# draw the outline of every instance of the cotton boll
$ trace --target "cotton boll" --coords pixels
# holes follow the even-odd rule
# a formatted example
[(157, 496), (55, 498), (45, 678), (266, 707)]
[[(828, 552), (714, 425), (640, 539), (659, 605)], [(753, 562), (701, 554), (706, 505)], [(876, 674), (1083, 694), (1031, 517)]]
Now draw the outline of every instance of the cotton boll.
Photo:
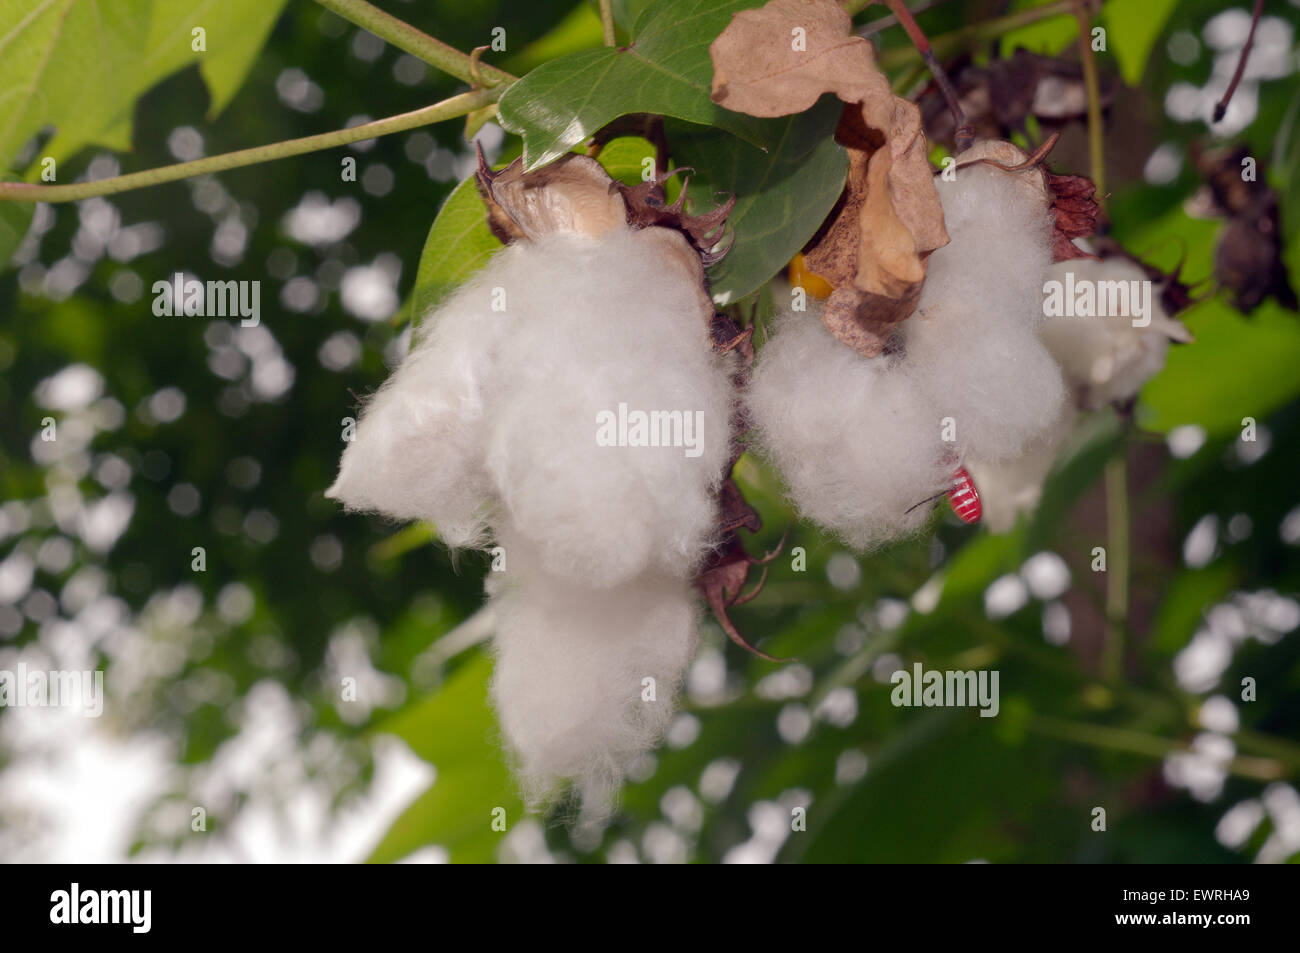
[(1058, 367), (1036, 335), (1043, 318), (1043, 288), (1051, 262), (1051, 223), (1046, 200), (1020, 176), (984, 166), (962, 168), (955, 182), (939, 182), (951, 243), (930, 255), (926, 281), (916, 311), (900, 331), (907, 369), (943, 418), (952, 418), (959, 455), (994, 460), (1014, 456), (1055, 418), (1066, 396)]
[(462, 287), (434, 314), (426, 317), (410, 353), (363, 409), (352, 440), (345, 449), (337, 479), (325, 494), (343, 502), (348, 509), (377, 512), (399, 520), (433, 520), (444, 540), (453, 546), (475, 545), (482, 541), (491, 487), (482, 468), (486, 401), (495, 372), (495, 352), (510, 330), (511, 316), (490, 309), (491, 287), (517, 273), (531, 274), (526, 248), (512, 246), (499, 252), (488, 269)]
[(951, 418), (957, 448), (963, 458), (969, 453), (992, 461), (1017, 455), (1050, 424), (1065, 402), (1065, 390), (1059, 368), (1032, 328), (973, 322), (968, 334), (955, 341), (941, 318), (930, 319), (914, 315), (906, 327), (907, 369), (932, 403), (937, 418)]
[[(1128, 313), (1105, 316), (1061, 316), (1048, 319), (1042, 329), (1042, 339), (1060, 365), (1080, 407), (1092, 409), (1134, 398), (1147, 380), (1163, 368), (1171, 341), (1190, 342), (1191, 337), (1182, 323), (1170, 317), (1163, 307), (1157, 290), (1151, 287), (1146, 275), (1138, 265), (1117, 255), (1103, 261), (1073, 260), (1060, 263), (1053, 268), (1051, 278), (1064, 284), (1072, 272), (1075, 287), (1087, 283), (1095, 289), (1102, 282), (1148, 282), (1151, 312), (1147, 326), (1135, 327), (1133, 322), (1136, 309), (1130, 305)], [(1139, 323), (1146, 321), (1146, 317), (1138, 317)]]
[[(707, 336), (708, 306), (699, 281), (673, 280), (675, 264), (665, 261), (656, 233), (677, 237), (660, 229), (638, 232), (619, 228), (595, 239), (565, 234), (545, 236), (532, 243), (527, 267), (501, 279), (512, 318), (512, 333), (501, 343), (496, 368), (503, 392), (488, 411), (486, 462), (505, 524), (540, 547), (547, 571), (595, 587), (617, 585), (649, 569), (689, 578), (713, 541), (717, 492), (729, 458), (732, 360), (714, 354)], [(597, 441), (602, 420), (619, 416), (621, 404), (627, 413), (665, 413), (668, 446), (608, 446)]]
[(772, 337), (762, 349), (747, 392), (747, 403), (761, 443), (783, 474), (794, 502), (804, 516), (833, 531), (855, 548), (868, 548), (919, 529), (930, 512), (926, 506), (907, 512), (910, 506), (948, 488), (952, 467), (944, 462), (940, 415), (914, 380), (885, 357), (865, 359), (831, 336), (814, 313), (791, 313), (782, 318)]
[(607, 809), (633, 758), (659, 743), (671, 719), (675, 698), (697, 644), (697, 607), (687, 581), (661, 574), (647, 574), (618, 587), (589, 590), (530, 566), (523, 573), (515, 570), (493, 603), (498, 624), (494, 642), (496, 661), (491, 693), (507, 745), (513, 756), (528, 801), (533, 804), (552, 798), (570, 778), (589, 816)]
[(926, 280), (918, 306), (918, 314), (936, 320), (949, 319), (964, 330), (952, 329), (959, 336), (972, 325), (1035, 325), (1043, 320), (1042, 287), (1052, 262), (1052, 222), (1045, 193), (1028, 183), (1024, 176), (983, 165), (962, 168), (954, 181), (936, 180), (951, 241), (929, 257)]
[[(717, 491), (729, 458), (732, 358), (715, 354), (707, 335), (709, 307), (699, 266), (681, 236), (663, 229), (633, 230), (620, 226), (597, 238), (569, 233), (545, 235), (501, 250), (481, 273), (426, 321), (426, 330), (402, 365), (366, 407), (330, 494), (354, 509), (377, 511), (396, 518), (432, 520), (450, 545), (479, 545), (487, 522), (510, 527), (542, 547), (549, 571), (596, 586), (617, 584), (651, 567), (688, 578), (713, 542)], [(621, 403), (630, 411), (666, 414), (670, 446), (601, 446), (597, 441), (599, 414), (617, 414)]]

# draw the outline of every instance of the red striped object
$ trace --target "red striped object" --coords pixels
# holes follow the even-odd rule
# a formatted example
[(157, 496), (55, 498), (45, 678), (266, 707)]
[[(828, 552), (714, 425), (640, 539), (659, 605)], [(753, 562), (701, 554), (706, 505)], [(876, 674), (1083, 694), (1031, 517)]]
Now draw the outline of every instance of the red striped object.
[(952, 485), (947, 494), (950, 503), (955, 514), (965, 523), (974, 524), (979, 522), (982, 516), (982, 506), (979, 493), (968, 471), (963, 467), (958, 467), (954, 473)]

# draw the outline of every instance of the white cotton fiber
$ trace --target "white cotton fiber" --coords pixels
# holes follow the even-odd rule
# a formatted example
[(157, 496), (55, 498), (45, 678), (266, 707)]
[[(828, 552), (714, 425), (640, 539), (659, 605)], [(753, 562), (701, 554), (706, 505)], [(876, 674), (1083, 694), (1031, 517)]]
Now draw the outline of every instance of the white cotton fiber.
[(1066, 396), (1060, 371), (1037, 335), (1044, 318), (1043, 287), (1050, 271), (1052, 225), (1045, 196), (1040, 202), (1021, 177), (978, 164), (958, 171), (956, 182), (937, 180), (951, 242), (931, 255), (918, 309), (901, 328), (907, 367), (943, 418), (953, 418), (957, 453), (994, 461), (1016, 455), (1055, 419)]
[[(657, 228), (635, 231), (619, 225), (597, 237), (567, 233), (541, 235), (506, 248), (426, 321), (411, 353), (364, 409), (330, 495), (353, 507), (399, 518), (432, 520), (450, 545), (483, 545), (489, 537), (503, 548), (505, 571), (492, 573), (496, 664), (492, 690), (504, 737), (530, 801), (541, 801), (572, 782), (588, 815), (607, 809), (632, 760), (659, 741), (671, 717), (677, 689), (695, 649), (697, 605), (690, 581), (717, 538), (717, 492), (729, 463), (735, 355), (717, 355), (708, 334), (712, 315), (698, 258), (680, 234)], [(637, 430), (636, 415), (660, 415), (657, 435)], [(644, 698), (646, 678), (654, 679), (653, 698)]]
[(1043, 484), (1063, 445), (1069, 439), (1078, 414), (1067, 404), (1049, 427), (1028, 443), (1018, 455), (998, 461), (988, 461), (970, 455), (963, 461), (980, 493), (983, 514), (982, 523), (990, 532), (1000, 534), (1012, 530), (1020, 514), (1033, 512), (1040, 502)]
[(661, 740), (673, 713), (675, 698), (697, 645), (697, 605), (688, 581), (652, 572), (610, 589), (592, 590), (555, 577), (530, 563), (532, 556), (507, 543), (513, 559), (493, 603), (497, 624), (492, 699), (527, 800), (533, 804), (550, 799), (571, 779), (588, 815), (598, 815), (609, 806), (632, 761)]
[[(325, 494), (344, 503), (347, 509), (378, 512), (397, 520), (428, 520), (435, 523), (442, 538), (453, 547), (478, 545), (484, 537), (490, 486), (483, 464), (484, 429), (498, 346), (509, 330), (510, 316), (487, 308), (491, 283), (483, 272), (452, 295), (436, 314), (427, 316), (417, 331), (410, 353), (363, 409), (352, 440), (345, 447), (337, 479)], [(493, 261), (494, 270), (508, 274), (520, 270), (521, 247), (504, 248)]]
[[(532, 271), (501, 277), (516, 323), (497, 356), (503, 394), (490, 410), (485, 462), (508, 525), (541, 548), (547, 571), (595, 586), (615, 585), (649, 569), (689, 578), (712, 542), (716, 518), (716, 492), (728, 463), (732, 408), (731, 361), (712, 352), (699, 282), (671, 280), (650, 234), (619, 228), (597, 240), (562, 234), (538, 240), (527, 259)], [(600, 419), (620, 415), (620, 404), (628, 414), (675, 413), (666, 446), (604, 446), (597, 439)]]
[(746, 394), (749, 410), (761, 444), (786, 479), (792, 499), (802, 515), (833, 531), (855, 548), (868, 548), (918, 529), (930, 514), (928, 505), (906, 512), (911, 506), (947, 488), (953, 467), (945, 463), (939, 415), (914, 378), (893, 365), (887, 356), (865, 359), (836, 339), (813, 311), (783, 315), (761, 352)]
[(948, 488), (956, 465), (968, 457), (989, 463), (1014, 458), (1037, 442), (1059, 417), (1066, 396), (1059, 369), (1037, 334), (1044, 319), (1043, 288), (1051, 263), (1052, 224), (1046, 196), (1029, 177), (974, 164), (958, 171), (956, 181), (937, 180), (951, 243), (930, 255), (925, 283), (915, 313), (902, 325), (885, 356), (865, 359), (828, 333), (814, 314), (792, 314), (781, 320), (771, 340), (761, 349), (747, 400), (762, 445), (780, 468), (800, 513), (835, 532), (857, 548), (868, 548), (919, 529), (931, 510), (926, 505), (907, 514), (908, 507)]
[(1094, 289), (1106, 282), (1124, 282), (1129, 289), (1146, 285), (1151, 314), (1134, 317), (1137, 309), (1130, 307), (1125, 314), (1049, 317), (1042, 327), (1042, 340), (1059, 364), (1079, 406), (1087, 410), (1134, 398), (1148, 379), (1163, 369), (1171, 340), (1185, 342), (1192, 338), (1180, 321), (1170, 317), (1161, 303), (1159, 291), (1136, 263), (1115, 255), (1102, 261), (1070, 259), (1053, 267), (1050, 277), (1064, 285), (1071, 273), (1074, 287), (1089, 283)]
[[(597, 238), (562, 232), (508, 247), (425, 323), (432, 325), (363, 414), (331, 494), (355, 509), (376, 510), (399, 519), (431, 519), (452, 546), (479, 543), (484, 525), (513, 530), (542, 548), (547, 571), (597, 587), (619, 584), (650, 568), (689, 577), (713, 541), (717, 490), (729, 456), (732, 361), (711, 351), (699, 282), (683, 281), (673, 263), (664, 261), (662, 229), (638, 231), (619, 227)], [(599, 414), (618, 414), (621, 403), (628, 413), (674, 413), (669, 446), (601, 446), (597, 441)]]

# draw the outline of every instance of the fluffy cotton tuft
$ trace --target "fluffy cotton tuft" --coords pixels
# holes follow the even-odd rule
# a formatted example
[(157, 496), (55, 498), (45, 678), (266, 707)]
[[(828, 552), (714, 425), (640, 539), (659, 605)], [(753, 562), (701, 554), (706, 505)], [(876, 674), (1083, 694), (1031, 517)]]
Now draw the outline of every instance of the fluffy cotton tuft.
[[(399, 519), (431, 519), (451, 545), (478, 545), (487, 527), (516, 532), (543, 549), (548, 571), (597, 587), (616, 585), (650, 569), (688, 577), (713, 542), (717, 492), (728, 458), (732, 402), (729, 360), (712, 353), (696, 284), (669, 280), (647, 232), (618, 228), (597, 239), (562, 232), (506, 248), (434, 315), (411, 353), (365, 409), (330, 494), (354, 509), (378, 511)], [(679, 412), (702, 420), (699, 456), (688, 456), (685, 446), (599, 446), (598, 415), (617, 414), (621, 403), (631, 412)]]
[[(541, 547), (549, 571), (598, 586), (617, 585), (648, 569), (688, 577), (713, 541), (717, 491), (729, 459), (732, 406), (731, 362), (712, 352), (696, 283), (667, 280), (646, 234), (621, 229), (596, 241), (573, 237), (540, 242), (529, 259), (538, 274), (507, 292), (512, 302), (527, 299), (532, 314), (522, 318), (501, 351), (498, 372), (510, 391), (495, 410), (488, 433), (486, 464), (510, 525)], [(682, 421), (703, 421), (699, 457), (683, 446), (600, 446), (597, 441), (597, 417), (619, 414), (620, 404), (631, 412), (680, 412)]]
[[(494, 703), (527, 795), (535, 802), (552, 796), (570, 779), (590, 814), (607, 808), (632, 759), (659, 741), (672, 715), (673, 699), (697, 644), (697, 610), (689, 581), (716, 540), (717, 493), (730, 458), (734, 357), (715, 354), (707, 333), (711, 310), (697, 259), (680, 235), (661, 229), (632, 230), (618, 225), (598, 238), (570, 233), (544, 235), (508, 246), (425, 322), (413, 350), (365, 408), (329, 494), (353, 509), (375, 511), (400, 519), (431, 520), (452, 546), (481, 545), (491, 538), (504, 548), (506, 571), (494, 574), (495, 655)], [(669, 414), (669, 445), (636, 445), (634, 414)], [(603, 445), (597, 436), (607, 414), (629, 422), (626, 445)], [(655, 701), (642, 701), (644, 678), (655, 678)]]
[(571, 778), (589, 816), (607, 810), (633, 759), (660, 742), (673, 714), (675, 699), (697, 645), (698, 608), (688, 581), (664, 574), (646, 574), (626, 584), (594, 591), (552, 576), (536, 566), (520, 572), (512, 565), (493, 604), (497, 622), (492, 698), (528, 802), (535, 804), (548, 800)]
[[(1143, 327), (1134, 327), (1132, 315), (1073, 317), (1052, 317), (1042, 327), (1042, 339), (1054, 358), (1058, 361), (1079, 406), (1085, 409), (1096, 409), (1112, 402), (1122, 402), (1135, 397), (1147, 380), (1163, 368), (1171, 341), (1187, 342), (1192, 338), (1182, 323), (1170, 317), (1162, 305), (1158, 289), (1152, 287), (1150, 300), (1151, 308), (1150, 323)], [(1102, 282), (1148, 282), (1146, 273), (1134, 262), (1115, 256), (1101, 261), (1081, 259), (1062, 262), (1053, 267), (1051, 278), (1064, 283), (1069, 273), (1073, 273), (1075, 285), (1088, 281), (1095, 287)]]
[(951, 243), (932, 253), (918, 309), (901, 328), (909, 369), (943, 418), (953, 418), (958, 456), (997, 460), (1015, 456), (1051, 424), (1065, 399), (1060, 370), (1037, 335), (1043, 320), (1043, 286), (1050, 271), (1052, 226), (1045, 197), (1040, 202), (1021, 178), (983, 165), (961, 169), (955, 182), (938, 181)]
[(937, 181), (951, 243), (930, 255), (926, 281), (915, 313), (903, 324), (884, 356), (865, 359), (833, 337), (814, 314), (793, 314), (781, 319), (771, 340), (762, 348), (746, 400), (761, 443), (780, 469), (801, 512), (858, 548), (869, 548), (917, 530), (928, 517), (929, 507), (907, 508), (949, 487), (956, 464), (969, 456), (990, 462), (1013, 458), (1041, 439), (1060, 414), (1065, 394), (1060, 371), (1037, 334), (1043, 320), (1042, 289), (1050, 269), (1052, 226), (1045, 195), (1023, 177), (976, 164), (959, 171), (956, 182)]
[(1027, 445), (1019, 455), (998, 461), (989, 461), (970, 456), (964, 462), (980, 494), (982, 507), (982, 523), (992, 534), (1006, 533), (1013, 529), (1020, 514), (1033, 512), (1041, 501), (1043, 483), (1051, 470), (1062, 446), (1070, 437), (1076, 423), (1077, 413), (1067, 405), (1050, 426)]
[(929, 515), (928, 507), (908, 508), (947, 487), (953, 467), (944, 463), (937, 411), (911, 377), (885, 358), (865, 359), (833, 337), (814, 313), (791, 313), (781, 318), (771, 339), (762, 349), (746, 395), (749, 409), (761, 443), (786, 479), (793, 501), (804, 516), (835, 532), (855, 548), (867, 548), (919, 529)]
[[(352, 438), (343, 453), (338, 476), (325, 495), (343, 502), (349, 510), (377, 512), (398, 520), (427, 520), (435, 523), (443, 539), (453, 547), (475, 546), (485, 539), (491, 486), (483, 466), (483, 432), (495, 354), (508, 331), (507, 316), (481, 306), (490, 290), (482, 274), (455, 293), (437, 314), (429, 316), (417, 331), (410, 353), (363, 409)], [(506, 248), (494, 262), (505, 272), (519, 270), (520, 249)]]

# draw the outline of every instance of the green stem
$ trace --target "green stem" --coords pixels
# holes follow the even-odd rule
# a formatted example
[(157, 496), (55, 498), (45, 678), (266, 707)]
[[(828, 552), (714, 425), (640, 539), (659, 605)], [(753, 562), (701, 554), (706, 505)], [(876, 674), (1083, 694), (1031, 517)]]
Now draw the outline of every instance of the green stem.
[(1079, 25), (1079, 39), (1087, 100), (1089, 150), (1091, 176), (1096, 189), (1096, 201), (1104, 213), (1106, 196), (1104, 141), (1100, 88), (1097, 68), (1091, 45), (1090, 27), (1083, 0), (1075, 0), (1075, 15)]
[[(1125, 446), (1121, 444), (1120, 455), (1110, 458), (1105, 467), (1107, 528), (1106, 640), (1103, 655), (1103, 673), (1112, 682), (1119, 682), (1123, 675), (1125, 643), (1129, 598), (1130, 524)], [(1100, 89), (1097, 68), (1091, 45), (1090, 25), (1083, 0), (1075, 0), (1074, 12), (1079, 26), (1079, 40), (1087, 99), (1090, 172), (1096, 191), (1096, 202), (1104, 210), (1106, 190), (1104, 136)]]
[(62, 202), (116, 193), (331, 148), (379, 136), (398, 132), (465, 115), (498, 99), (503, 86), (487, 90), (478, 90), (458, 95), (421, 109), (341, 130), (271, 144), (109, 178), (66, 185), (48, 185), (0, 182), (0, 200)]
[(1121, 454), (1108, 460), (1105, 469), (1105, 484), (1107, 519), (1107, 571), (1106, 612), (1107, 622), (1103, 661), (1103, 671), (1109, 681), (1118, 682), (1122, 680), (1129, 598), (1130, 528), (1126, 457)]
[[(1189, 751), (1183, 743), (1131, 729), (1111, 727), (1044, 716), (1040, 716), (1029, 723), (1029, 729), (1033, 732), (1057, 739), (1109, 750), (1161, 759), (1171, 754)], [(1285, 777), (1294, 770), (1274, 758), (1240, 757), (1232, 758), (1226, 767), (1231, 774), (1258, 781), (1274, 781)]]
[(612, 8), (612, 0), (598, 0), (599, 11), (602, 27), (604, 45), (611, 47), (616, 46), (615, 23)]
[[(320, 5), (440, 70), (471, 84), (475, 83), (469, 56), (363, 0), (316, 0)], [(477, 68), (480, 76), (491, 85), (512, 83), (518, 78), (509, 73), (486, 64), (479, 64)]]

